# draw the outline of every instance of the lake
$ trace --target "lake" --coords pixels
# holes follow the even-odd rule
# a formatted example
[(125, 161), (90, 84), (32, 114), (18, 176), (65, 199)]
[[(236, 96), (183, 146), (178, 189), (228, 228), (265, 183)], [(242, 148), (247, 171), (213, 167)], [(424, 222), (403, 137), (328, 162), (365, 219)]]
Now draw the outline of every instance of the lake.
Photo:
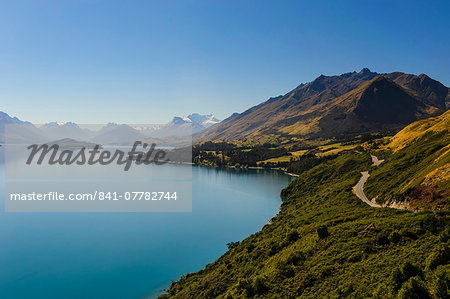
[[(278, 212), (281, 201), (279, 193), (293, 179), (279, 171), (244, 169), (192, 167), (192, 212), (163, 213), (8, 213), (4, 211), (5, 192), (4, 187), (4, 164), (0, 163), (1, 182), (0, 187), (0, 298), (146, 298), (158, 295), (160, 290), (169, 286), (171, 280), (177, 280), (181, 275), (199, 270), (227, 251), (226, 243), (240, 240), (259, 230)], [(166, 165), (158, 166), (170, 172), (185, 166)]]

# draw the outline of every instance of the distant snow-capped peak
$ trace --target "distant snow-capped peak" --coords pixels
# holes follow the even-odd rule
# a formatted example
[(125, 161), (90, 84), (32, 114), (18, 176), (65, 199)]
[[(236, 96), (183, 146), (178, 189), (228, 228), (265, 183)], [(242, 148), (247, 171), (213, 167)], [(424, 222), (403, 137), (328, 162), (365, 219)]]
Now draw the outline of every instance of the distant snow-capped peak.
[(44, 127), (77, 127), (79, 126), (75, 123), (73, 122), (69, 122), (53, 121), (55, 122), (51, 122), (44, 124)]
[(210, 115), (206, 115), (207, 119), (202, 122), (202, 124), (206, 127), (212, 125), (213, 125), (220, 122), (221, 121), (214, 116), (216, 115), (211, 114)]
[(219, 122), (221, 121), (217, 119), (214, 114), (205, 115), (201, 115), (197, 113), (194, 113), (187, 116), (179, 117), (174, 117), (172, 121), (173, 124), (181, 124), (190, 123), (193, 125), (201, 126), (206, 128)]

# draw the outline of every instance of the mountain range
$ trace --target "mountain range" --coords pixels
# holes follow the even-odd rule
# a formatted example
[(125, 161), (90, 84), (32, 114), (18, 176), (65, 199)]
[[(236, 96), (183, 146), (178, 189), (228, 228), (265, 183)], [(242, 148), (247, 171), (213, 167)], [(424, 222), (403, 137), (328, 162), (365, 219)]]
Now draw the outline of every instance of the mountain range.
[[(150, 140), (159, 144), (164, 144), (173, 142), (178, 137), (184, 137), (183, 140), (187, 140), (194, 133), (205, 129), (212, 125), (216, 124), (220, 121), (213, 114), (205, 115), (201, 115), (196, 113), (183, 117), (175, 117), (169, 123), (162, 125), (132, 125), (109, 123), (103, 126), (95, 125), (85, 126), (81, 127), (77, 124), (73, 122), (51, 122), (40, 126), (36, 126), (29, 122), (22, 121), (16, 117), (11, 117), (4, 112), (0, 112), (0, 128), (1, 132), (5, 132), (5, 127), (9, 143), (36, 142), (45, 142), (64, 139), (67, 138), (87, 142), (92, 142), (102, 144), (128, 144), (138, 140)], [(5, 133), (0, 134), (0, 142), (5, 142)]]
[(41, 131), (29, 122), (23, 121), (15, 117), (11, 117), (6, 113), (0, 111), (0, 143), (5, 143), (6, 136), (5, 135), (6, 131), (8, 135), (8, 142), (12, 143), (33, 142), (37, 142), (46, 138)]
[(304, 138), (317, 137), (327, 137), (342, 134), (350, 134), (400, 128), (414, 121), (441, 113), (450, 107), (450, 95), (449, 88), (423, 74), (415, 75), (398, 72), (379, 74), (364, 67), (360, 72), (351, 72), (336, 76), (320, 76), (311, 82), (301, 85), (284, 95), (272, 98), (241, 113), (235, 113), (223, 121), (196, 135), (196, 141), (217, 140), (260, 139), (269, 136), (285, 138), (300, 137)]
[(164, 125), (151, 127), (143, 128), (145, 134), (154, 138), (162, 138), (170, 136), (190, 136), (220, 122), (213, 114), (206, 115), (202, 115), (195, 113), (187, 116), (181, 117), (176, 116), (168, 123)]
[(260, 141), (275, 140), (280, 143), (286, 141), (332, 137), (390, 130), (397, 130), (417, 120), (440, 114), (450, 107), (450, 89), (439, 82), (424, 74), (416, 75), (397, 72), (380, 74), (365, 68), (358, 72), (351, 72), (333, 76), (320, 76), (307, 84), (301, 84), (285, 95), (272, 98), (241, 113), (235, 113), (223, 121), (219, 121), (214, 115), (201, 115), (196, 113), (183, 117), (174, 117), (169, 123), (161, 125), (136, 125), (132, 126), (110, 124), (102, 130), (94, 132), (80, 128), (76, 123), (48, 123), (36, 130), (32, 124), (10, 117), (4, 113), (0, 117), (0, 126), (9, 123), (21, 124), (15, 138), (27, 140), (32, 136), (47, 137), (50, 141), (64, 138), (103, 143), (128, 143), (130, 139), (162, 139), (175, 136), (185, 137), (194, 134), (194, 141), (235, 140), (253, 140)]

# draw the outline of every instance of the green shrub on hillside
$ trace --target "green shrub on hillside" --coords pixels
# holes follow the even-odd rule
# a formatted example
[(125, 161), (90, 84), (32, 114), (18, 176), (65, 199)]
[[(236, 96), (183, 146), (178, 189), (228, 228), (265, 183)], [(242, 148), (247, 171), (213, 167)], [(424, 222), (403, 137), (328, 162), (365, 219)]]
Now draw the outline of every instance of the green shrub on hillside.
[(439, 267), (436, 271), (433, 278), (433, 293), (436, 298), (441, 299), (446, 299), (450, 298), (450, 274), (448, 270), (447, 270), (443, 267)]
[(418, 277), (412, 277), (404, 284), (398, 293), (398, 299), (430, 299), (432, 298), (429, 292), (425, 283)]
[(427, 269), (433, 270), (439, 266), (440, 265), (444, 265), (449, 263), (450, 257), (450, 250), (449, 246), (445, 245), (436, 250), (427, 258), (426, 265)]
[(317, 228), (317, 234), (320, 239), (323, 239), (329, 236), (328, 228), (326, 226), (322, 225)]

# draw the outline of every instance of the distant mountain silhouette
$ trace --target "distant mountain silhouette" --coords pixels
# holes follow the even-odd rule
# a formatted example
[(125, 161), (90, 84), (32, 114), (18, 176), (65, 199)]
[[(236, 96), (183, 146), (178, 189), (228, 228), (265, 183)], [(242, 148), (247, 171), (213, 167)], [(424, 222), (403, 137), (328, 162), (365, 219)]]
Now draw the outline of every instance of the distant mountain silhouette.
[(122, 124), (120, 125), (110, 126), (106, 127), (99, 132), (99, 134), (92, 138), (91, 141), (100, 144), (121, 144), (119, 145), (131, 144), (137, 141), (147, 138), (147, 136), (141, 133), (128, 125)]
[(151, 137), (158, 138), (162, 138), (172, 136), (190, 136), (195, 133), (199, 132), (211, 126), (220, 122), (213, 114), (206, 115), (202, 115), (195, 113), (184, 117), (174, 117), (171, 122), (161, 126), (153, 128), (148, 128), (144, 133)]
[(95, 133), (87, 129), (80, 128), (76, 123), (70, 122), (63, 123), (59, 122), (53, 122), (42, 125), (39, 128), (46, 137), (47, 136), (52, 139), (66, 138), (78, 140), (87, 140), (93, 137)]
[(191, 135), (220, 122), (213, 114), (205, 115), (201, 115), (196, 113), (183, 117), (174, 117), (172, 121), (163, 125), (132, 125), (109, 123), (103, 126), (99, 125), (88, 125), (80, 127), (79, 125), (73, 122), (52, 122), (36, 126), (29, 122), (23, 121), (15, 117), (11, 117), (7, 114), (0, 111), (0, 143), (37, 143), (52, 142), (55, 140), (76, 140), (80, 142), (92, 143), (96, 143), (104, 145), (127, 145), (136, 141), (140, 141), (144, 140), (148, 142), (168, 145), (175, 144), (186, 143), (185, 140), (190, 144)]
[(16, 117), (11, 117), (6, 113), (0, 111), (0, 143), (22, 143), (43, 142), (49, 139), (43, 135), (42, 132), (29, 122), (22, 121)]

